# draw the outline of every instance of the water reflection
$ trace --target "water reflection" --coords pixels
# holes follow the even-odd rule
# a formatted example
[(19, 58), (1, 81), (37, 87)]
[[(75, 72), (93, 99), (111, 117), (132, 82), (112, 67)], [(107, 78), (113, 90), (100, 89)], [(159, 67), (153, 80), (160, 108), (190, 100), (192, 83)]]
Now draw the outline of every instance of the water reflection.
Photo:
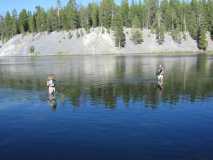
[(52, 111), (56, 111), (57, 103), (56, 98), (54, 96), (50, 95), (48, 99), (48, 102), (52, 110)]
[[(182, 98), (186, 99), (192, 102), (202, 98), (207, 98), (213, 94), (213, 85), (212, 80), (213, 76), (213, 58), (203, 55), (197, 55), (199, 56), (183, 57), (145, 57), (141, 56), (123, 57), (106, 56), (88, 57), (40, 57), (32, 59), (30, 58), (5, 58), (0, 60), (0, 88), (11, 88), (15, 90), (29, 90), (42, 92), (46, 92), (45, 81), (46, 78), (49, 73), (54, 73), (57, 78), (57, 97), (49, 97), (49, 104), (53, 110), (56, 110), (57, 103), (56, 100), (58, 97), (61, 104), (66, 100), (70, 101), (72, 105), (78, 107), (86, 100), (95, 104), (104, 104), (107, 108), (116, 108), (118, 99), (122, 99), (127, 106), (131, 102), (143, 102), (146, 107), (156, 108), (161, 102), (175, 104)], [(159, 64), (163, 64), (165, 68), (165, 77), (163, 85), (157, 85), (155, 74), (156, 69)]]

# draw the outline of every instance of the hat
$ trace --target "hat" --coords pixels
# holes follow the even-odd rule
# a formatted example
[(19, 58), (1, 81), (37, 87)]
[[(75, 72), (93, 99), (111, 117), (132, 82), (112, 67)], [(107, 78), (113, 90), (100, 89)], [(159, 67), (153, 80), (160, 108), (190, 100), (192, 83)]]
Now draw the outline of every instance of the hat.
[(53, 74), (49, 74), (48, 76), (48, 80), (55, 80), (56, 78), (57, 77)]

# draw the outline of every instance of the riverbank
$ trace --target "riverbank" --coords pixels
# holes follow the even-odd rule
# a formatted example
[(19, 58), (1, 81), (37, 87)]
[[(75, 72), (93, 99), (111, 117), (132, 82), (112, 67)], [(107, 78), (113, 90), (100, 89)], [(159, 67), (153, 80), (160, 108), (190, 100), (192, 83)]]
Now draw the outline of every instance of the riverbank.
[[(186, 39), (184, 39), (179, 43), (175, 42), (172, 38), (169, 33), (165, 34), (165, 39), (163, 44), (159, 45), (156, 40), (156, 36), (148, 30), (143, 30), (143, 43), (136, 45), (131, 39), (131, 29), (125, 29), (126, 39), (126, 46), (120, 49), (115, 47), (114, 42), (114, 37), (112, 32), (107, 32), (107, 30), (102, 31), (101, 28), (90, 29), (90, 32), (80, 29), (72, 31), (67, 31), (55, 32), (49, 33), (45, 32), (33, 34), (17, 35), (1, 46), (0, 51), (0, 56), (37, 56), (60, 55), (142, 55), (140, 54), (147, 55), (151, 54), (156, 55), (172, 55), (197, 54), (201, 52), (197, 47), (196, 41), (191, 38), (188, 33), (186, 35)], [(213, 41), (207, 35), (208, 39), (208, 45), (206, 53), (209, 54), (213, 54)]]

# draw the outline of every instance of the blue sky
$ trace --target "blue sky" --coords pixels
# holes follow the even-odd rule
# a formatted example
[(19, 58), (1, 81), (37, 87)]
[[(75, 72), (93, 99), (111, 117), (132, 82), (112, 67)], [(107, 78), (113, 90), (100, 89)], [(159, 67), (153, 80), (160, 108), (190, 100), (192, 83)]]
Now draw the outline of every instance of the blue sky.
[[(36, 8), (34, 7), (39, 5), (47, 9), (48, 8), (49, 8), (56, 5), (57, 0), (0, 0), (0, 14), (5, 14), (7, 10), (11, 11), (15, 8), (18, 12), (22, 9), (24, 8), (30, 10), (34, 10), (32, 9)], [(77, 0), (77, 3), (80, 4), (87, 4), (88, 2), (97, 1), (97, 2), (100, 0)], [(68, 1), (69, 0), (61, 0), (62, 5), (65, 5)]]

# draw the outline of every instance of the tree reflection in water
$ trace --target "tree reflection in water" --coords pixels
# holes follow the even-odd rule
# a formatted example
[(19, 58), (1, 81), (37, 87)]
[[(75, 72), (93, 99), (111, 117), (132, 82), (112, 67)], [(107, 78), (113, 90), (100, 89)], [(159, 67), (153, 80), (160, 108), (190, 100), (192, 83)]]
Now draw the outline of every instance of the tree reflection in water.
[[(10, 88), (18, 90), (30, 90), (44, 92), (46, 91), (45, 82), (45, 78), (50, 72), (55, 74), (59, 77), (57, 87), (57, 95), (60, 99), (58, 103), (65, 103), (65, 101), (70, 101), (73, 107), (77, 107), (82, 106), (86, 100), (94, 104), (103, 104), (107, 107), (112, 109), (116, 107), (118, 99), (121, 99), (127, 106), (131, 102), (143, 102), (146, 107), (157, 108), (161, 102), (175, 104), (183, 97), (188, 100), (193, 102), (201, 98), (207, 98), (213, 94), (213, 85), (212, 81), (213, 75), (213, 58), (203, 55), (197, 55), (199, 56), (183, 57), (145, 57), (141, 56), (125, 57), (116, 57), (112, 56), (100, 57), (66, 57), (58, 59), (57, 57), (32, 59), (26, 58), (21, 61), (17, 58), (13, 58), (13, 62), (19, 62), (19, 64), (11, 64), (11, 60), (7, 60), (7, 64), (3, 64), (4, 60), (0, 60), (0, 88)], [(166, 69), (164, 84), (159, 88), (155, 79), (155, 72), (156, 68), (159, 63), (163, 64)], [(56, 98), (49, 99), (49, 103), (53, 110), (55, 110), (57, 105)], [(50, 68), (49, 64), (53, 64)]]

